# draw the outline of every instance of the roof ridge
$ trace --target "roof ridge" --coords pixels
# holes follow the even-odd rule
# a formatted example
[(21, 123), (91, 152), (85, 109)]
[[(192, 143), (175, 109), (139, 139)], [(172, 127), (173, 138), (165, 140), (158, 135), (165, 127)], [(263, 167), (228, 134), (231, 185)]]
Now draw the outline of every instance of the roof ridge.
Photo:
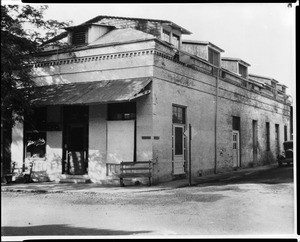
[(79, 25), (90, 23), (91, 23), (95, 22), (104, 18), (109, 18), (124, 19), (141, 20), (145, 20), (159, 22), (170, 22), (168, 23), (173, 22), (169, 20), (155, 19), (145, 18), (129, 17), (116, 16), (104, 15), (99, 15)]

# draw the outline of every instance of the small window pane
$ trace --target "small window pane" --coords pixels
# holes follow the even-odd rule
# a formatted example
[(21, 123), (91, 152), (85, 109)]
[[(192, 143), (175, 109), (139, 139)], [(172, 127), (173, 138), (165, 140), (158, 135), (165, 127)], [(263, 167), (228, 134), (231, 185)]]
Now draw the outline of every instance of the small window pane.
[(173, 113), (172, 115), (173, 123), (176, 123), (185, 124), (185, 108), (173, 106)]

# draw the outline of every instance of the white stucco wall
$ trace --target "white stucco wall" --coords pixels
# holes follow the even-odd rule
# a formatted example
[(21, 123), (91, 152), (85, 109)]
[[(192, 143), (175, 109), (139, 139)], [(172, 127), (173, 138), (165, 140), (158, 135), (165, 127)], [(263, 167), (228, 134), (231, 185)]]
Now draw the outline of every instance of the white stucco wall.
[(46, 148), (46, 167), (43, 167), (42, 171), (46, 168), (47, 173), (51, 181), (52, 180), (57, 180), (60, 175), (62, 172), (62, 131), (49, 131), (47, 132), (46, 143), (47, 143)]
[(12, 129), (12, 135), (11, 154), (11, 158), (12, 162), (16, 162), (16, 167), (20, 167), (21, 168), (23, 164), (23, 156), (24, 158), (23, 152), (24, 146), (23, 141), (24, 133), (23, 124), (21, 123), (16, 123), (14, 127)]
[(106, 179), (106, 147), (107, 133), (106, 120), (107, 104), (101, 105), (94, 105), (89, 107), (89, 153), (88, 170), (88, 174), (90, 178), (93, 182), (99, 182), (102, 180)]

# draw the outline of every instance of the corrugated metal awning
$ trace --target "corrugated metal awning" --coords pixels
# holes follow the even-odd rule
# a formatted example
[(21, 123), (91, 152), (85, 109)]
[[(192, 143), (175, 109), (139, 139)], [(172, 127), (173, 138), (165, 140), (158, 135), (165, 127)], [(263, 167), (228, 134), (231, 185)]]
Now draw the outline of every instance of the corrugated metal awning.
[[(54, 85), (40, 86), (35, 88), (34, 97), (31, 101), (33, 105), (39, 106), (54, 105), (69, 105), (92, 104), (108, 103), (119, 102), (126, 102), (136, 98), (142, 96), (142, 92), (146, 86), (153, 80), (149, 77), (144, 78), (121, 79), (115, 80), (106, 80), (94, 82), (87, 82), (73, 83)], [(151, 91), (147, 90), (149, 91), (143, 92), (143, 94), (147, 94)]]

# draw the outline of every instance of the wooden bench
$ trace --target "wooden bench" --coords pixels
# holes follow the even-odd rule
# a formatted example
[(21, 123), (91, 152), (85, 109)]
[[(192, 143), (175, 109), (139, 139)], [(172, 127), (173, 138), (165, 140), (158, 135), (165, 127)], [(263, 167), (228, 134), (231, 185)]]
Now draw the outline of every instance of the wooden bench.
[(135, 162), (123, 161), (120, 163), (120, 172), (119, 176), (120, 180), (120, 186), (124, 187), (123, 179), (126, 178), (130, 178), (147, 177), (149, 180), (148, 185), (151, 186), (152, 170), (152, 162), (151, 160), (149, 161), (139, 161)]

